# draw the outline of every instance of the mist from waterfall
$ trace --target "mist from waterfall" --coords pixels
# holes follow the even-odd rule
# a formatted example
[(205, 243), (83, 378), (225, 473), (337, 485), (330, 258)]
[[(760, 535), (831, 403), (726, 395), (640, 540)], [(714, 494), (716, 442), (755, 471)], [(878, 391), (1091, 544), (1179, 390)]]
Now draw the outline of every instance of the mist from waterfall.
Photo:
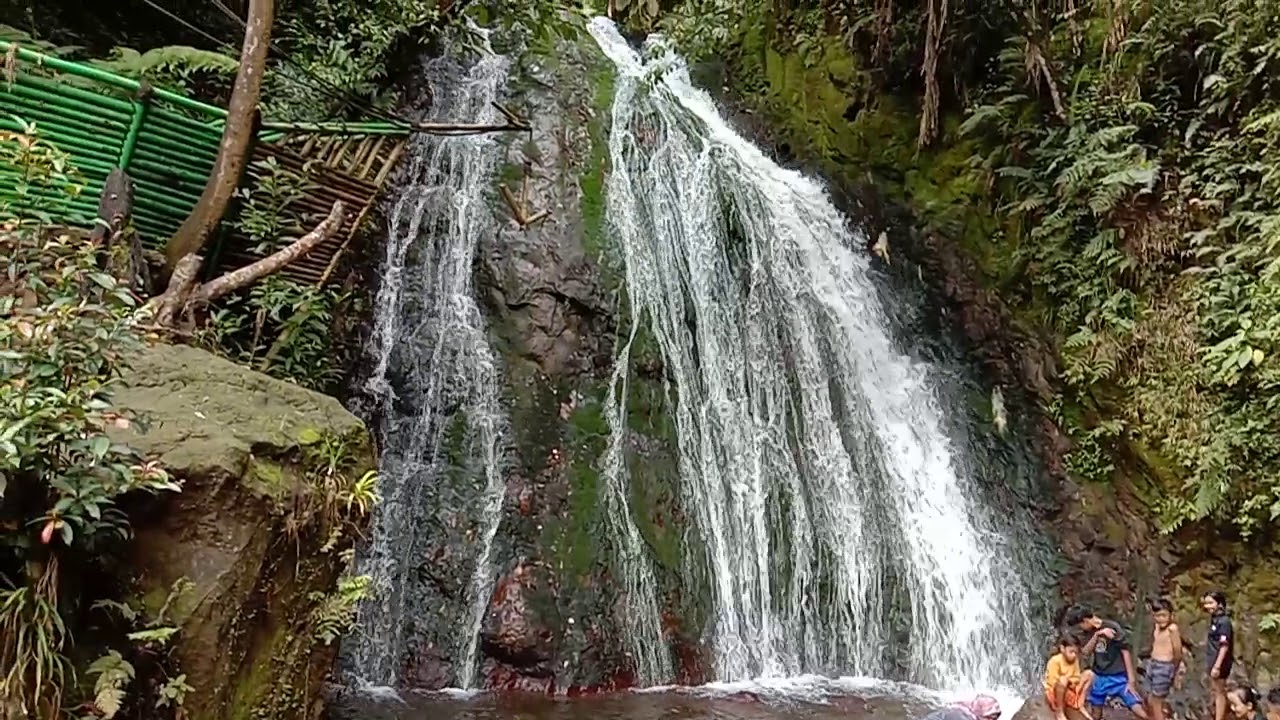
[[(476, 300), (472, 269), (478, 241), (494, 228), (486, 197), (504, 148), (495, 135), (446, 137), (418, 135), (409, 143), (407, 165), (390, 209), (388, 234), (376, 298), (365, 395), (377, 406), (382, 441), (379, 486), (383, 498), (368, 532), (369, 544), (358, 558), (358, 571), (376, 579), (371, 598), (360, 606), (357, 634), (343, 646), (352, 672), (368, 684), (393, 685), (398, 681), (406, 648), (408, 626), (416, 613), (410, 596), (416, 565), (425, 559), (414, 557), (419, 533), (429, 532), (430, 518), (437, 510), (463, 514), (475, 523), (474, 558), (462, 630), (456, 631), (457, 684), (464, 689), (474, 685), (479, 632), (492, 588), (491, 554), (505, 492), (503, 440), (508, 429), (500, 399), (500, 367), (487, 339), (484, 319)], [(426, 75), (432, 91), (431, 121), (502, 122), (493, 106), (505, 83), (509, 64), (505, 57), (485, 53), (467, 69), (447, 56), (426, 63)], [(473, 487), (469, 497), (438, 498), (446, 473), (463, 473), (461, 484)], [(450, 458), (444, 448), (447, 435), (461, 454)]]
[[(827, 673), (900, 679), (944, 689), (1019, 687), (1035, 678), (1039, 635), (1027, 581), (1016, 565), (1009, 522), (982, 502), (978, 477), (951, 436), (939, 396), (940, 373), (899, 346), (872, 276), (863, 235), (836, 209), (823, 185), (776, 164), (724, 122), (709, 97), (691, 84), (685, 64), (659, 37), (648, 40), (642, 57), (606, 19), (596, 18), (588, 29), (616, 67), (607, 191), (607, 221), (622, 261), (632, 322), (617, 354), (609, 417), (624, 418), (630, 349), (642, 333), (658, 345), (675, 400), (681, 495), (699, 534), (711, 587), (710, 640), (717, 680)], [(626, 463), (604, 462), (604, 508), (610, 513), (621, 581), (630, 592), (630, 641), (650, 674), (665, 671), (644, 653), (662, 647), (649, 558), (637, 546)], [(613, 422), (615, 446), (625, 442), (623, 423)]]

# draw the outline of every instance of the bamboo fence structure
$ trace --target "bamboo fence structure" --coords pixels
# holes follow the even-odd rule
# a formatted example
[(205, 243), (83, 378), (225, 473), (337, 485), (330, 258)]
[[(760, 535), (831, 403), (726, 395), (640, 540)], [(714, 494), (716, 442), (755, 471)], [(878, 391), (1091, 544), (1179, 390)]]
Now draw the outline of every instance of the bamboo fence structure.
[[(66, 197), (47, 190), (27, 190), (57, 200), (65, 224), (89, 227), (96, 222), (98, 201), (108, 174), (117, 167), (125, 170), (134, 182), (133, 224), (146, 246), (159, 249), (180, 226), (199, 199), (214, 165), (227, 115), (226, 110), (94, 66), (50, 56), (0, 41), (0, 54), (7, 58), (6, 77), (0, 80), (0, 131), (23, 133), (33, 126), (38, 137), (66, 152), (83, 182), (83, 193)], [(271, 158), (296, 173), (305, 170), (312, 184), (305, 197), (289, 209), (323, 217), (335, 199), (343, 199), (353, 213), (336, 237), (282, 272), (296, 280), (322, 284), (330, 279), (343, 251), (348, 248), (362, 220), (366, 218), (411, 132), (430, 129), (392, 122), (263, 123), (252, 151), (251, 167), (241, 187), (259, 180), (258, 162)], [(222, 237), (205, 270), (212, 275), (231, 263), (239, 264), (257, 259), (247, 238), (227, 230), (234, 225), (224, 218)], [(16, 198), (20, 179), (18, 168), (0, 164), (0, 202)]]

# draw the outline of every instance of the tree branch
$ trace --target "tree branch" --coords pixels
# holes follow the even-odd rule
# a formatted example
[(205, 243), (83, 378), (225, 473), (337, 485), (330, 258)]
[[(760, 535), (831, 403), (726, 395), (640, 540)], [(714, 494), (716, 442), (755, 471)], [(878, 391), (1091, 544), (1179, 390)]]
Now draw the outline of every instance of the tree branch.
[(276, 272), (305, 255), (337, 232), (345, 220), (344, 204), (340, 201), (335, 201), (327, 217), (310, 232), (288, 246), (249, 265), (225, 274), (200, 286), (191, 294), (191, 302), (207, 303), (254, 282), (261, 278)]
[(195, 286), (198, 272), (202, 263), (202, 258), (195, 254), (188, 254), (177, 263), (171, 276), (166, 291), (148, 302), (148, 306), (155, 308), (154, 323), (159, 326), (171, 327), (179, 310), (185, 308), (187, 299)]

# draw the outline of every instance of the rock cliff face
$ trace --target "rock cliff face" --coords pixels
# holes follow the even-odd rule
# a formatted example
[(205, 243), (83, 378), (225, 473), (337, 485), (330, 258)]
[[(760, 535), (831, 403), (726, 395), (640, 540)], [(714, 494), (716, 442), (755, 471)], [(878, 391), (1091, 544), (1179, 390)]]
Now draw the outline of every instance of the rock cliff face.
[(164, 464), (184, 489), (131, 513), (136, 535), (130, 566), (135, 593), (147, 617), (156, 617), (167, 604), (165, 618), (178, 627), (172, 658), (193, 688), (183, 706), (192, 720), (248, 720), (252, 718), (317, 718), (321, 712), (320, 696), (336, 650), (318, 639), (322, 623), (331, 618), (337, 581), (347, 567), (343, 551), (352, 544), (355, 527), (343, 521), (331, 523), (336, 477), (359, 477), (375, 465), (365, 426), (332, 398), (259, 374), (191, 347), (159, 345), (138, 357), (114, 400), (146, 421), (119, 433), (120, 440)]
[[(549, 218), (524, 230), (508, 219), (496, 192), (488, 203), (503, 219), (500, 231), (483, 243), (474, 268), (493, 346), (501, 354), (512, 439), (505, 501), (494, 556), (499, 575), (481, 626), (482, 684), (488, 688), (573, 693), (623, 687), (634, 681), (634, 664), (623, 645), (615, 562), (599, 513), (600, 459), (610, 431), (602, 413), (617, 335), (630, 324), (603, 218), (611, 71), (589, 42), (518, 52), (507, 101), (535, 123), (531, 134), (509, 144), (502, 181), (515, 184), (528, 163), (532, 211), (549, 210)], [(947, 230), (914, 233), (902, 185), (925, 193), (926, 180), (893, 176), (914, 150), (912, 123), (892, 101), (839, 113), (843, 68), (812, 67), (800, 81), (788, 74), (800, 64), (780, 55), (767, 80), (782, 103), (740, 118), (742, 126), (830, 182), (835, 194), (872, 232), (886, 230), (895, 260), (890, 272), (927, 278), (935, 333), (957, 331), (989, 376), (1006, 389), (1015, 421), (1036, 438), (1051, 490), (1018, 500), (1057, 541), (1062, 559), (1046, 604), (1090, 603), (1148, 636), (1145, 600), (1163, 591), (1173, 596), (1188, 637), (1198, 648), (1203, 632), (1195, 598), (1214, 585), (1234, 590), (1241, 640), (1240, 676), (1269, 683), (1276, 650), (1266, 613), (1280, 601), (1275, 564), (1256, 547), (1200, 544), (1191, 534), (1162, 537), (1150, 519), (1150, 497), (1165, 482), (1156, 460), (1136, 446), (1108, 484), (1080, 484), (1069, 478), (1061, 462), (1066, 444), (1054, 423), (1030, 409), (1052, 397), (1057, 370), (1051, 344), (1023, 328), (980, 268), (980, 248)], [(636, 479), (632, 500), (636, 520), (656, 562), (666, 633), (680, 683), (705, 680), (706, 657), (697, 637), (707, 614), (700, 579), (681, 575), (689, 548), (679, 496), (662, 362), (651, 348), (633, 355), (628, 462)], [(456, 620), (465, 601), (467, 531), (432, 528), (418, 563), (420, 581), (430, 601), (424, 617), (414, 617), (403, 683), (434, 689), (457, 683)], [(964, 148), (934, 160), (935, 173), (968, 159)], [(901, 164), (888, 168), (876, 164), (892, 157), (900, 148)], [(946, 196), (936, 202), (963, 203), (965, 198)], [(461, 485), (442, 493), (475, 493)], [(871, 158), (867, 147), (884, 150)], [(876, 185), (887, 174), (897, 179)]]
[[(518, 228), (495, 191), (487, 204), (497, 216), (498, 231), (480, 244), (475, 265), (477, 292), (503, 373), (503, 405), (510, 415), (506, 491), (493, 557), (498, 576), (481, 625), (479, 684), (493, 689), (578, 693), (626, 687), (634, 683), (635, 665), (625, 649), (613, 567), (616, 557), (600, 514), (600, 465), (610, 434), (603, 410), (612, 371), (615, 335), (629, 323), (616, 265), (609, 254), (604, 223), (604, 180), (607, 169), (606, 132), (612, 88), (612, 70), (588, 41), (516, 51), (505, 102), (532, 120), (533, 131), (510, 142), (498, 180), (518, 189), (523, 167), (529, 166), (529, 207), (551, 215), (526, 229)], [(665, 602), (668, 640), (680, 660), (680, 678), (691, 683), (703, 679), (699, 651), (682, 629), (702, 627), (692, 618), (698, 604), (680, 574), (681, 543), (675, 467), (661, 363), (653, 350), (632, 353), (636, 378), (630, 389), (628, 460), (631, 471), (643, 481), (630, 501), (645, 540), (663, 565), (658, 569), (659, 595)], [(465, 616), (473, 534), (468, 525), (431, 520), (419, 528), (414, 595), (425, 616), (405, 619), (411, 640), (401, 680), (410, 687), (439, 688), (460, 682), (457, 622)], [(431, 494), (441, 498), (473, 498), (478, 489), (467, 480), (446, 474)], [(442, 452), (460, 456), (463, 433), (446, 432)]]

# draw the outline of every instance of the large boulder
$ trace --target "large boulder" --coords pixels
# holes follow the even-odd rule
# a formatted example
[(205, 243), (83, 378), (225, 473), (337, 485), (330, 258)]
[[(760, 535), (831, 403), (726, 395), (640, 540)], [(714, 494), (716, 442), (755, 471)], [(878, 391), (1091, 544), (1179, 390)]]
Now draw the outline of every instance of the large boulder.
[(166, 620), (180, 628), (172, 656), (194, 690), (185, 697), (184, 709), (191, 720), (255, 718), (316, 718), (321, 712), (320, 695), (336, 649), (317, 639), (320, 623), (332, 621), (335, 591), (355, 530), (337, 505), (334, 487), (375, 467), (371, 443), (363, 424), (334, 399), (264, 375), (191, 347), (158, 345), (139, 355), (115, 401), (140, 419), (117, 438), (164, 465), (184, 488), (133, 514), (136, 537), (130, 568), (142, 606), (151, 618), (165, 610)]

